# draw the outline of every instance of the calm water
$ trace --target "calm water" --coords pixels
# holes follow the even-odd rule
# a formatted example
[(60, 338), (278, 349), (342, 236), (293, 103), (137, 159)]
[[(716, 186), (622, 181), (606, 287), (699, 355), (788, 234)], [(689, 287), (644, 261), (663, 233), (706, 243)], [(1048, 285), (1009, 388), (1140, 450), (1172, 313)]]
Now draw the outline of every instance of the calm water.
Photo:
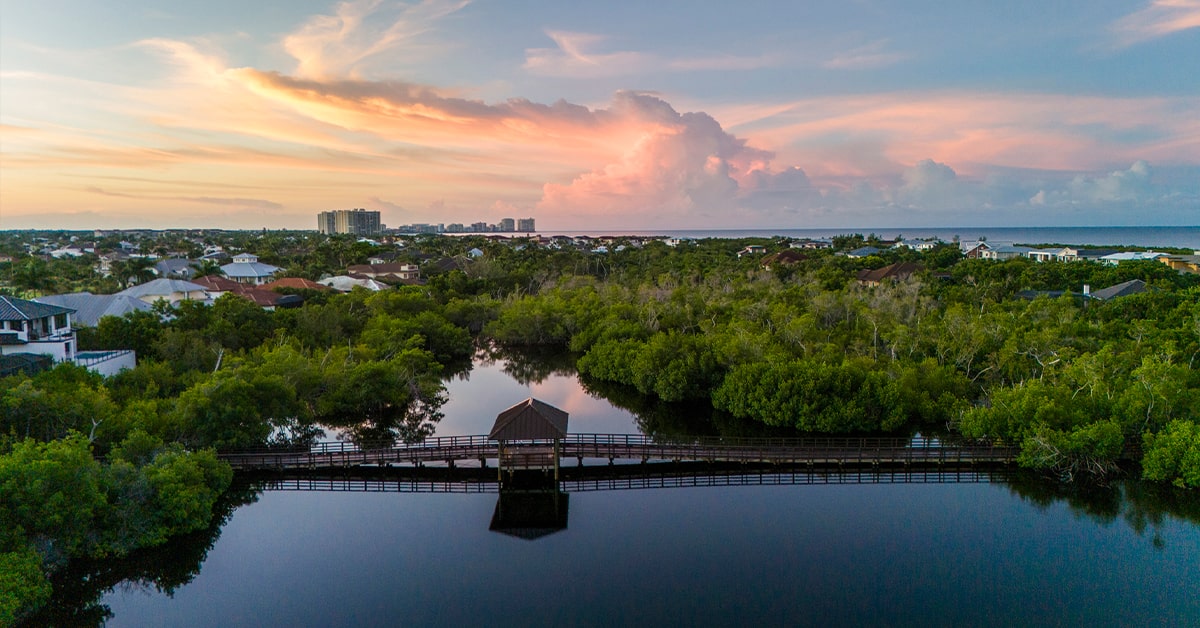
[[(993, 483), (730, 486), (575, 492), (562, 498), (566, 527), (534, 541), (488, 530), (497, 509), (497, 494), (266, 491), (231, 512), (223, 528), (177, 544), (126, 568), (141, 584), (121, 584), (100, 598), (111, 612), (110, 626), (206, 626), (847, 625), (1196, 625), (1200, 620), (1200, 509), (1196, 498), (1132, 483), (1084, 492), (1017, 476)], [(622, 399), (625, 410), (588, 394), (570, 373), (521, 366), (484, 364), (450, 384), (451, 399), (438, 434), (486, 433), (497, 412), (531, 394), (571, 412), (571, 431), (620, 432), (662, 428), (664, 421)], [(101, 588), (120, 577), (107, 573), (92, 579)], [(182, 565), (167, 567), (164, 556), (174, 556)]]
[[(784, 236), (798, 238), (827, 238), (848, 233), (875, 234), (888, 241), (901, 236), (905, 238), (922, 238), (937, 237), (949, 242), (956, 236), (965, 241), (974, 241), (983, 236), (992, 242), (1012, 242), (1024, 244), (1057, 243), (1061, 244), (1163, 247), (1176, 247), (1200, 250), (1200, 226), (1148, 227), (972, 227), (789, 229), (628, 231), (569, 231), (564, 233), (570, 235), (657, 235), (698, 238), (731, 238)], [(558, 232), (545, 232), (545, 235), (553, 235)]]

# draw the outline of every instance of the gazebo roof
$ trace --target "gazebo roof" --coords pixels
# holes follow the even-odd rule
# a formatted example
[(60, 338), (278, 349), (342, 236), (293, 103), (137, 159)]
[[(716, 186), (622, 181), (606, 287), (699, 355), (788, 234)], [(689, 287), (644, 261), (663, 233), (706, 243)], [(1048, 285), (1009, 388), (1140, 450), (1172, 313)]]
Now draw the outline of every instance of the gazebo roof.
[(500, 441), (527, 440), (545, 440), (561, 438), (566, 435), (568, 423), (568, 413), (531, 397), (499, 413), (488, 439)]

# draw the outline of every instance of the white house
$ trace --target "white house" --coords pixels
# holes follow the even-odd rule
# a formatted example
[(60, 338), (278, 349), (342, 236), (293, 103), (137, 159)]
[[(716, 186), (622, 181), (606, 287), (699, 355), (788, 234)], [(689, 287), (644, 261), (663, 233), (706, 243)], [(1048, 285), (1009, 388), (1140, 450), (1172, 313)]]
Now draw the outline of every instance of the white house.
[(0, 296), (0, 355), (11, 356), (26, 354), (48, 356), (55, 362), (70, 361), (105, 376), (114, 375), (122, 370), (133, 368), (136, 363), (136, 356), (133, 350), (78, 351), (73, 324), (74, 309), (56, 305)]
[(232, 263), (224, 265), (221, 269), (225, 276), (236, 282), (257, 285), (261, 285), (272, 280), (279, 267), (259, 262), (257, 256), (249, 253), (241, 253), (234, 256)]
[(29, 353), (52, 356), (56, 362), (73, 360), (77, 346), (71, 320), (74, 310), (68, 308), (0, 295), (0, 353), (7, 355), (18, 353)]

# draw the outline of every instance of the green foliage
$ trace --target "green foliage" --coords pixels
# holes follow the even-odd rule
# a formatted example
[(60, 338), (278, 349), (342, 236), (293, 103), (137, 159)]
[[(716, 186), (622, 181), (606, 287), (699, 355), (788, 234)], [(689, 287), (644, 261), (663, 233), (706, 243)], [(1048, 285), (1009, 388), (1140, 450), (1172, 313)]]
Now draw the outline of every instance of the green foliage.
[(1144, 438), (1145, 453), (1142, 461), (1143, 477), (1152, 480), (1170, 482), (1181, 488), (1200, 488), (1200, 425), (1192, 420), (1177, 420), (1169, 423), (1162, 431), (1155, 433), (1145, 433)]
[(51, 585), (43, 573), (41, 556), (29, 546), (15, 551), (0, 551), (0, 626), (11, 626), (24, 616), (39, 608), (48, 601), (51, 595)]
[(242, 447), (266, 444), (275, 426), (285, 423), (299, 411), (295, 391), (281, 376), (242, 373), (223, 371), (183, 391), (179, 397), (174, 411), (175, 419), (181, 427), (189, 444), (204, 447)]
[(858, 362), (846, 362), (838, 366), (809, 361), (793, 361), (781, 364), (753, 363), (734, 367), (721, 385), (712, 392), (713, 405), (736, 416), (756, 419), (768, 424), (793, 426), (799, 430), (832, 433), (863, 431), (893, 430), (904, 424), (905, 416), (898, 387), (885, 373), (870, 370)]
[(1054, 471), (1067, 480), (1073, 479), (1077, 474), (1086, 473), (1092, 476), (1103, 476), (1114, 471), (1124, 444), (1124, 439), (1120, 425), (1113, 421), (1098, 421), (1067, 430), (1055, 429), (1045, 425), (1039, 425), (1022, 441), (1021, 452), (1018, 457), (1019, 464), (1030, 468)]
[(32, 542), (48, 563), (57, 564), (68, 556), (86, 553), (89, 549), (89, 533), (95, 514), (107, 503), (100, 480), (101, 466), (93, 458), (87, 442), (79, 433), (43, 444), (29, 439), (16, 444), (10, 454), (0, 457), (0, 544), (0, 548), (20, 547), (23, 542)]

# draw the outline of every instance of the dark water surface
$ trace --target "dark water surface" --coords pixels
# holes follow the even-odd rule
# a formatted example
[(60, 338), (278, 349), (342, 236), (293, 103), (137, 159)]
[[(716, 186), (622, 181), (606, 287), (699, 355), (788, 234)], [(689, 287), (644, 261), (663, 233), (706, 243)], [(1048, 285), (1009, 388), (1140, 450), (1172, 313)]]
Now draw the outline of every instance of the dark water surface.
[[(565, 528), (533, 540), (490, 530), (499, 496), (493, 493), (342, 492), (262, 491), (253, 502), (235, 508), (223, 527), (196, 541), (201, 550), (177, 551), (198, 571), (191, 580), (174, 576), (173, 596), (156, 589), (157, 576), (141, 574), (141, 585), (123, 584), (101, 597), (112, 613), (108, 626), (303, 626), (750, 625), (1053, 626), (1200, 625), (1200, 507), (1195, 496), (1130, 482), (1103, 489), (1066, 488), (1018, 475), (988, 483), (863, 484), (699, 487), (570, 492)], [(570, 372), (533, 374), (499, 361), (479, 366), (453, 384), (438, 435), (485, 433), (498, 411), (532, 394), (571, 412), (571, 431), (638, 432), (639, 415), (589, 395)]]

